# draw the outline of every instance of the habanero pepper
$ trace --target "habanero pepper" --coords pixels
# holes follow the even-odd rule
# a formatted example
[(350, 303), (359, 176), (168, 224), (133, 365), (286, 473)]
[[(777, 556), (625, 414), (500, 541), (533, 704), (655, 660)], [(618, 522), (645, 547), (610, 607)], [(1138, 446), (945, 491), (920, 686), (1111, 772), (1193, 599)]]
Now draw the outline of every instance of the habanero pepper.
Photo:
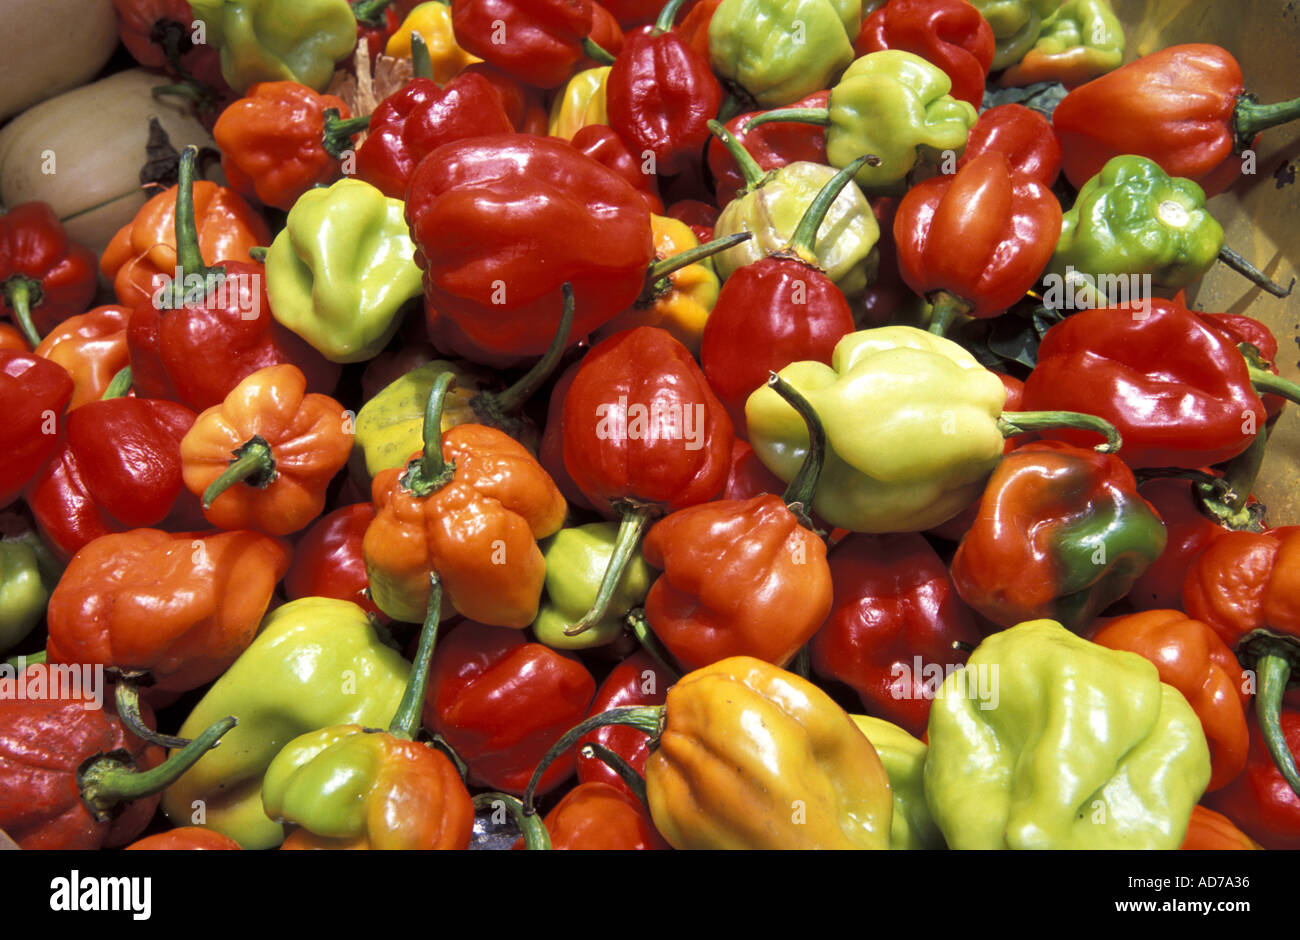
[(890, 850), (946, 849), (942, 835), (934, 823), (925, 800), (924, 787), (924, 765), (929, 747), (899, 726), (875, 717), (860, 715), (849, 715), (871, 742), (887, 772), (893, 797), (893, 815), (891, 827)]
[(595, 58), (609, 60), (608, 52), (601, 55), (590, 37), (593, 27), (593, 12), (590, 0), (452, 0), (451, 9), (456, 39), (464, 49), (529, 84), (544, 88), (554, 88), (564, 83), (585, 55), (596, 52)]
[(32, 347), (39, 345), (42, 336), (68, 317), (85, 312), (96, 290), (95, 257), (90, 250), (71, 240), (49, 204), (42, 202), (28, 202), (11, 208), (0, 216), (0, 301)]
[[(1248, 718), (1250, 747), (1245, 770), (1226, 787), (1206, 796), (1206, 807), (1223, 814), (1266, 850), (1292, 850), (1300, 848), (1300, 798), (1278, 768), (1256, 714), (1252, 712)], [(1283, 704), (1277, 720), (1284, 745), (1291, 755), (1300, 754), (1300, 710)]]
[(1196, 851), (1213, 850), (1260, 850), (1261, 846), (1238, 828), (1234, 823), (1225, 816), (1199, 803), (1193, 810), (1185, 839), (1179, 849)]
[(1062, 149), (1050, 122), (1039, 112), (1018, 103), (1011, 103), (991, 108), (983, 112), (971, 130), (965, 149), (957, 163), (958, 170), (990, 150), (1006, 156), (1014, 175), (1026, 177), (1050, 189), (1059, 175), (1062, 159)]
[(971, 0), (972, 4), (991, 26), (995, 40), (995, 52), (991, 67), (991, 71), (1000, 71), (1018, 62), (1035, 43), (1043, 28), (1044, 21), (1050, 18), (1061, 5), (1064, 0)]
[[(748, 127), (749, 120), (766, 112), (750, 111), (738, 115), (725, 122), (725, 128), (764, 173), (797, 162), (809, 162), (823, 165), (827, 163), (824, 129), (820, 125), (794, 122), (779, 122)], [(709, 140), (707, 156), (708, 166), (714, 180), (717, 205), (723, 208), (750, 183), (720, 136)], [(791, 104), (792, 108), (825, 109), (831, 93), (823, 89)]]
[(206, 827), (195, 825), (175, 828), (140, 839), (124, 847), (125, 850), (149, 851), (200, 850), (240, 850), (239, 844), (227, 836)]
[(411, 60), (413, 53), (413, 35), (418, 34), (425, 44), (432, 73), (429, 78), (440, 84), (450, 81), (471, 65), (483, 62), (480, 58), (469, 54), (458, 44), (452, 21), (451, 4), (444, 2), (425, 2), (413, 6), (389, 38), (383, 51), (388, 57)]
[(643, 171), (647, 163), (643, 157), (631, 149), (626, 141), (610, 127), (604, 124), (587, 124), (572, 134), (571, 141), (574, 147), (598, 162), (614, 171), (641, 193), (652, 215), (652, 226), (656, 231), (656, 258), (660, 257), (658, 230), (655, 223), (665, 210), (658, 192), (657, 176)]
[(480, 62), (469, 66), (462, 71), (467, 74), (477, 74), (488, 80), (498, 92), (512, 128), (518, 132), (544, 136), (548, 133), (548, 112), (543, 91), (516, 79), (494, 66)]
[(350, 0), (350, 5), (357, 22), (357, 40), (358, 46), (364, 45), (371, 61), (385, 51), (386, 45), (402, 24), (401, 14), (391, 0)]
[(551, 136), (571, 140), (577, 131), (587, 126), (608, 124), (606, 89), (610, 65), (580, 71), (567, 82), (562, 91), (553, 98), (547, 121), (547, 133)]
[(633, 609), (641, 606), (655, 578), (655, 573), (638, 551), (634, 552), (617, 584), (605, 616), (577, 637), (567, 636), (564, 631), (581, 619), (597, 599), (605, 571), (615, 550), (618, 526), (610, 521), (562, 529), (541, 546), (546, 566), (546, 596), (531, 627), (536, 640), (555, 649), (585, 649), (614, 643), (624, 636), (624, 617)]
[(1120, 66), (1123, 61), (1125, 42), (1123, 27), (1107, 0), (1067, 0), (1045, 23), (1036, 43), (1028, 50), (1020, 61), (1003, 72), (999, 83), (1004, 86), (1019, 86), (1058, 81), (1069, 90)]
[(126, 336), (131, 310), (119, 305), (105, 305), (66, 319), (46, 335), (35, 350), (36, 354), (64, 367), (74, 380), (74, 392), (68, 407), (69, 411), (100, 399), (115, 376), (130, 363)]
[(73, 395), (74, 383), (67, 371), (57, 363), (28, 352), (0, 350), (0, 409), (6, 417), (0, 425), (0, 446), (6, 456), (0, 463), (0, 509), (12, 503), (58, 449), (65, 420), (64, 414)]
[(290, 601), (308, 597), (328, 597), (351, 601), (382, 622), (386, 618), (370, 598), (362, 546), (365, 532), (376, 513), (370, 503), (359, 503), (339, 508), (315, 521), (303, 534), (294, 547), (293, 558), (284, 580), (285, 595)]
[[(676, 678), (644, 650), (639, 650), (615, 666), (599, 687), (587, 713), (588, 719), (615, 707), (663, 705), (669, 688)], [(604, 725), (578, 739), (577, 777), (581, 783), (603, 782), (630, 796), (634, 795), (625, 780), (604, 761), (586, 749), (586, 745), (597, 744), (614, 753), (639, 774), (644, 775), (645, 765), (650, 753), (650, 738), (646, 732), (626, 725)]]
[(864, 19), (855, 43), (855, 53), (860, 56), (886, 49), (898, 49), (916, 54), (942, 69), (951, 79), (953, 97), (967, 102), (977, 109), (981, 106), (986, 78), (996, 50), (992, 28), (973, 6), (963, 0), (890, 0)]
[[(583, 782), (570, 791), (545, 817), (544, 824), (550, 835), (552, 850), (660, 850), (670, 848), (655, 829), (646, 809), (635, 797), (604, 782)], [(522, 847), (522, 841), (516, 847)]]
[(63, 566), (25, 518), (14, 512), (0, 512), (0, 655), (19, 645), (45, 617), (49, 596), (62, 574)]

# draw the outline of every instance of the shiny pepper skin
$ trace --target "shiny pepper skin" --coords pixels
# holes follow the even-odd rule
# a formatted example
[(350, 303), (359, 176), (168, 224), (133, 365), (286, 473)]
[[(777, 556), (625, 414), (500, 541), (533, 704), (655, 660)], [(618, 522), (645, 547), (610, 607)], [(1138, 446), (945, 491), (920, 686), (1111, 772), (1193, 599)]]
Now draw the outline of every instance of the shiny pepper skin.
[[(662, 704), (674, 677), (644, 651), (637, 651), (614, 668), (599, 687), (588, 711), (588, 717), (616, 707)], [(650, 754), (649, 737), (645, 732), (628, 726), (608, 725), (596, 729), (578, 740), (578, 778), (582, 783), (597, 782), (608, 784), (630, 796), (631, 792), (618, 774), (596, 756), (584, 756), (583, 749), (587, 744), (597, 743), (615, 752), (639, 773), (644, 774), (645, 764)]]
[(970, 132), (966, 147), (957, 164), (958, 170), (985, 153), (993, 150), (1006, 156), (1014, 175), (1026, 177), (1050, 188), (1059, 176), (1062, 158), (1062, 149), (1050, 122), (1040, 113), (1018, 103), (1011, 103), (991, 108), (981, 114)]
[[(822, 165), (827, 163), (825, 129), (817, 125), (788, 122), (777, 122), (746, 129), (748, 120), (765, 112), (752, 111), (743, 113), (726, 122), (725, 127), (754, 159), (760, 168), (766, 172), (797, 162), (809, 162)], [(707, 156), (709, 168), (715, 181), (715, 190), (718, 207), (724, 207), (745, 187), (746, 182), (735, 160), (720, 140), (715, 137), (709, 141)], [(792, 108), (825, 109), (831, 92), (822, 90), (791, 104)]]
[(544, 88), (553, 88), (563, 84), (583, 57), (583, 41), (593, 30), (593, 10), (590, 0), (454, 0), (451, 5), (455, 39), (465, 51), (477, 56), (529, 84)]
[[(1253, 709), (1248, 718), (1250, 747), (1245, 770), (1225, 788), (1207, 795), (1205, 803), (1208, 807), (1225, 815), (1244, 832), (1267, 850), (1300, 850), (1300, 800), (1278, 770), (1267, 748)], [(1280, 722), (1287, 746), (1293, 755), (1300, 754), (1300, 711), (1284, 703), (1281, 709)]]
[(118, 371), (130, 364), (126, 333), (131, 311), (121, 305), (105, 305), (66, 319), (46, 335), (35, 350), (36, 354), (64, 367), (74, 380), (74, 392), (67, 409), (71, 411), (101, 397)]
[(657, 850), (670, 848), (655, 829), (645, 808), (632, 796), (608, 784), (600, 782), (585, 782), (575, 787), (546, 815), (544, 823), (551, 839), (551, 849), (559, 850)]
[(943, 70), (951, 80), (953, 97), (979, 108), (983, 100), (985, 82), (995, 51), (994, 33), (988, 23), (973, 6), (963, 0), (890, 0), (865, 18), (855, 43), (855, 53), (860, 56), (886, 49), (898, 49), (919, 55)]
[(5, 458), (0, 464), (0, 509), (13, 502), (59, 447), (64, 413), (74, 391), (73, 378), (60, 365), (26, 351), (0, 351), (0, 405), (6, 418), (0, 425), (0, 442)]
[(170, 851), (181, 850), (240, 850), (239, 844), (229, 837), (210, 829), (200, 826), (185, 826), (152, 835), (125, 846), (125, 850), (149, 851), (154, 850)]

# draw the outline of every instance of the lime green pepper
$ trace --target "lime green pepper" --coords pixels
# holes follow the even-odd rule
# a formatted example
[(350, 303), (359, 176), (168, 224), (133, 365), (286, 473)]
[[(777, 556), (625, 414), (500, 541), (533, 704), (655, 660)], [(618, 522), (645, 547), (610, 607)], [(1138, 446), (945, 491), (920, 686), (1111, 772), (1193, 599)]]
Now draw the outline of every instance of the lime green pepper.
[(300, 735), (333, 725), (353, 723), (369, 727), (385, 726), (396, 711), (410, 676), (410, 663), (384, 643), (361, 607), (347, 601), (315, 597), (289, 602), (267, 616), (256, 639), (208, 691), (181, 727), (181, 737), (193, 737), (217, 718), (233, 713), (240, 721), (217, 749), (208, 754), (163, 794), (163, 810), (176, 825), (200, 823), (231, 837), (248, 849), (275, 847), (284, 839), (283, 826), (266, 817), (262, 802), (263, 777), (269, 765), (286, 743)]
[(878, 718), (860, 715), (849, 715), (875, 748), (889, 777), (894, 804), (890, 848), (894, 850), (941, 849), (946, 847), (942, 834), (934, 822), (925, 799), (924, 786), (924, 768), (928, 746), (896, 725)]
[(352, 54), (356, 43), (357, 23), (347, 0), (189, 0), (195, 19), (205, 23), (206, 43), (219, 50), (223, 76), (231, 88), (242, 95), (255, 82), (293, 80), (323, 93), (329, 86), (337, 62)]
[[(1073, 207), (1065, 213), (1058, 244), (1047, 271), (1063, 279), (1062, 283), (1078, 295), (1082, 304), (1105, 304), (1108, 291), (1114, 292), (1117, 282), (1127, 289), (1132, 276), (1150, 275), (1152, 286), (1174, 290), (1188, 285), (1203, 276), (1215, 262), (1224, 243), (1224, 230), (1205, 208), (1205, 192), (1192, 180), (1167, 175), (1155, 162), (1139, 155), (1113, 157), (1080, 191)], [(1140, 292), (1133, 297), (1150, 296), (1137, 284)]]
[(1034, 45), (1040, 36), (1045, 22), (1061, 6), (1062, 0), (971, 0), (972, 4), (990, 24), (995, 38), (995, 51), (990, 70), (995, 72), (1017, 63)]
[(59, 580), (61, 567), (49, 549), (34, 532), (26, 531), (21, 534), (5, 536), (0, 542), (0, 655), (14, 647), (23, 640), (44, 617), (50, 593)]
[(999, 82), (1005, 86), (1027, 85), (1042, 82), (1061, 81), (1068, 87), (1075, 87), (1116, 68), (1122, 63), (1125, 45), (1123, 28), (1107, 0), (1069, 0), (1044, 23), (1039, 39), (1018, 64), (1005, 71)]
[(639, 550), (634, 552), (619, 581), (606, 615), (577, 636), (567, 636), (564, 631), (580, 621), (596, 601), (603, 575), (614, 552), (619, 525), (611, 522), (599, 522), (562, 530), (541, 546), (546, 564), (546, 596), (533, 627), (537, 639), (545, 645), (558, 649), (582, 649), (611, 643), (623, 633), (623, 615), (642, 604), (656, 576), (655, 571), (644, 561)]
[(266, 255), (267, 289), (274, 317), (331, 361), (342, 363), (365, 361), (379, 354), (398, 328), (402, 305), (422, 292), (421, 273), (417, 266), (401, 200), (386, 197), (378, 188), (357, 179), (343, 179), (326, 188), (312, 189), (302, 195), (289, 211), (284, 229), (275, 238)]
[(1137, 654), (1104, 648), (1074, 635), (1054, 621), (1037, 619), (985, 638), (961, 669), (948, 676), (933, 703), (928, 728), (929, 748), (924, 775), (927, 802), (950, 847), (957, 849), (1177, 849), (1183, 841), (1192, 811), (1210, 780), (1210, 756), (1201, 723), (1180, 692), (1161, 682), (1155, 665)]
[(716, 73), (728, 84), (739, 87), (765, 109), (787, 105), (829, 86), (853, 58), (848, 16), (829, 0), (722, 0), (709, 25), (710, 60)]

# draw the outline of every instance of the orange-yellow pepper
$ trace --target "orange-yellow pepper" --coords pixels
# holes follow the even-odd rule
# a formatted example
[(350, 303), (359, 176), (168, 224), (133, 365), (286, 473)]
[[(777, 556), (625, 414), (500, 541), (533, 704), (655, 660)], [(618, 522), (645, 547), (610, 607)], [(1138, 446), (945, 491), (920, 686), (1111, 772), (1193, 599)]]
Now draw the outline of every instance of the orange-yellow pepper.
[(37, 355), (60, 364), (71, 376), (74, 383), (73, 395), (68, 407), (69, 411), (102, 397), (114, 376), (130, 364), (127, 340), (127, 328), (130, 318), (130, 309), (119, 305), (105, 305), (66, 319), (46, 335), (35, 351)]

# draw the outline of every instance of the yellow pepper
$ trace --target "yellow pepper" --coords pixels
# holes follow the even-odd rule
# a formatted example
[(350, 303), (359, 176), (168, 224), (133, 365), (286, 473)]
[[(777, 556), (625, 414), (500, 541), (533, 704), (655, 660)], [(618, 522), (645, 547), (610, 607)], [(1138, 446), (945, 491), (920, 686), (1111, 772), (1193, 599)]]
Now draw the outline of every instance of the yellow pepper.
[(548, 123), (548, 135), (570, 140), (582, 127), (593, 124), (609, 124), (606, 109), (606, 83), (612, 67), (598, 67), (578, 72), (572, 77), (561, 93), (553, 100)]
[(388, 41), (385, 50), (386, 55), (397, 58), (411, 58), (411, 33), (418, 32), (427, 44), (433, 70), (432, 78), (440, 85), (448, 82), (468, 66), (483, 60), (468, 53), (457, 44), (452, 23), (450, 4), (431, 0), (415, 7)]

